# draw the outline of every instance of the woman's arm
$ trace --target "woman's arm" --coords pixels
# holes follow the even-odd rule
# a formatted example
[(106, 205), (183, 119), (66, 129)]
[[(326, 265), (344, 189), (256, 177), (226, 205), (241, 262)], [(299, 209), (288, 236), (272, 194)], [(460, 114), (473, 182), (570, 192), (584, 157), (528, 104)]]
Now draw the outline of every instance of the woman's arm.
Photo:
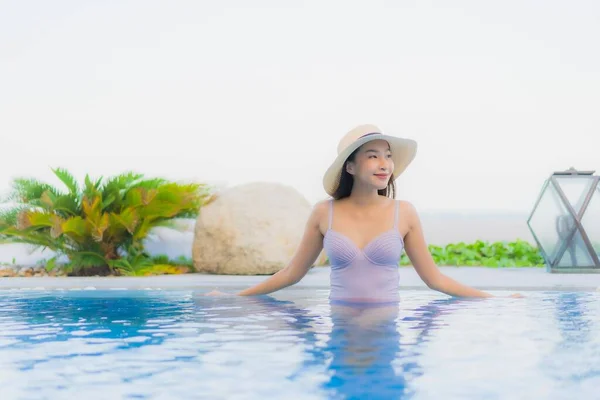
[(319, 226), (320, 222), (327, 212), (326, 202), (322, 202), (315, 205), (306, 224), (304, 233), (302, 239), (289, 264), (283, 269), (279, 271), (264, 281), (254, 286), (241, 291), (236, 294), (244, 296), (266, 294), (271, 293), (297, 283), (304, 277), (319, 255), (323, 248), (323, 236), (320, 231)]
[(434, 290), (439, 291), (452, 296), (461, 297), (494, 297), (490, 294), (462, 284), (443, 274), (436, 265), (429, 251), (425, 241), (419, 217), (416, 210), (412, 204), (405, 202), (408, 206), (406, 211), (403, 214), (409, 223), (409, 230), (405, 238), (405, 250), (414, 267), (418, 274), (428, 287)]

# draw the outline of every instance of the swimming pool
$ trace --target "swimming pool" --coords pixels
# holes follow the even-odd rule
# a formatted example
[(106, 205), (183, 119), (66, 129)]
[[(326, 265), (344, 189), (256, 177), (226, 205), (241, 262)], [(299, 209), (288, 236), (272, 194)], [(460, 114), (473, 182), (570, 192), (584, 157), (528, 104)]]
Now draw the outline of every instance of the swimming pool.
[(202, 297), (203, 290), (0, 290), (0, 399), (63, 399), (68, 398), (103, 399), (304, 399), (349, 398), (387, 399), (402, 398), (427, 399), (597, 399), (600, 385), (600, 292), (534, 292), (524, 299), (507, 298), (468, 300), (452, 299), (431, 291), (403, 291), (400, 305), (389, 307), (357, 307), (329, 304), (326, 289), (287, 289), (271, 297)]

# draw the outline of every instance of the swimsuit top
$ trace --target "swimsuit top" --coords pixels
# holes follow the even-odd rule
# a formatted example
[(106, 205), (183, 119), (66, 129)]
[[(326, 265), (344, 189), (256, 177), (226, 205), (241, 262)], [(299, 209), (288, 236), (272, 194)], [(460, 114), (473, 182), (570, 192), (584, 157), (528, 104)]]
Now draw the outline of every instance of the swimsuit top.
[(358, 248), (347, 236), (332, 230), (333, 210), (333, 200), (331, 200), (329, 210), (329, 225), (324, 237), (323, 244), (331, 265), (330, 280), (331, 284), (330, 299), (356, 302), (391, 302), (399, 300), (399, 263), (404, 247), (404, 241), (398, 230), (399, 201), (395, 202), (394, 224), (393, 228), (380, 234), (373, 239), (362, 249)]

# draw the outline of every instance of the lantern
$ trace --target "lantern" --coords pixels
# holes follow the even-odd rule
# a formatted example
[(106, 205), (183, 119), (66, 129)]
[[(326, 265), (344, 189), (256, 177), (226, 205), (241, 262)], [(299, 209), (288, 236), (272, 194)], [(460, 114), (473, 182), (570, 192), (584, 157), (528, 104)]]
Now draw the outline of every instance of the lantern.
[(594, 175), (594, 171), (580, 171), (570, 168), (569, 170), (556, 172), (551, 175), (544, 183), (540, 194), (527, 221), (530, 230), (541, 252), (546, 264), (548, 272), (600, 272), (600, 188), (598, 184), (600, 177)]

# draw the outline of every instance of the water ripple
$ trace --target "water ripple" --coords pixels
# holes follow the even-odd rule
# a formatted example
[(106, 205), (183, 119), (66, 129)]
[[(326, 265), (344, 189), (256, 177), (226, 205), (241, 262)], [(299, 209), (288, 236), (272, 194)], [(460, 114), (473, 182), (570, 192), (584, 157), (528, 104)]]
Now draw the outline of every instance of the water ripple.
[(283, 396), (296, 399), (361, 398), (377, 399), (402, 398), (429, 399), (532, 398), (556, 399), (593, 398), (600, 383), (600, 293), (535, 293), (524, 299), (450, 299), (432, 292), (404, 292), (401, 304), (390, 307), (353, 307), (330, 304), (324, 291), (292, 290), (280, 292), (277, 296), (212, 298), (193, 291), (162, 291), (84, 290), (80, 291), (14, 291), (0, 293), (0, 386), (2, 399), (67, 398), (84, 395), (86, 400), (111, 398), (194, 399), (279, 399)]

